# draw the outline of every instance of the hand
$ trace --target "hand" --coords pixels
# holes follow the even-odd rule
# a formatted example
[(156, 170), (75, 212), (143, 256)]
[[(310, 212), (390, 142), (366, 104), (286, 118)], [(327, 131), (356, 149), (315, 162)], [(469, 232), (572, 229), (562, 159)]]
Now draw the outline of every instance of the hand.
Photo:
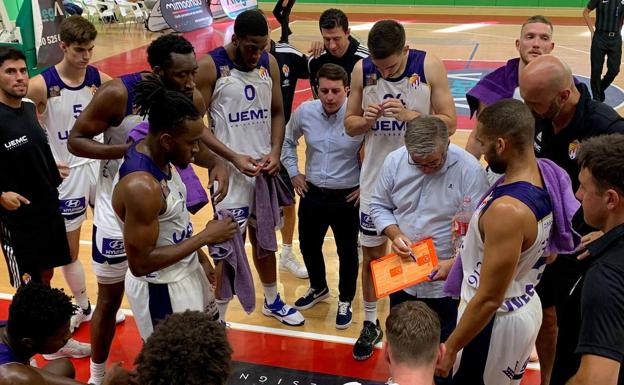
[(367, 106), (367, 107), (364, 111), (364, 112), (363, 116), (366, 120), (371, 126), (375, 124), (375, 123), (383, 114), (383, 109), (381, 104), (371, 104)]
[(314, 58), (316, 58), (320, 56), (325, 49), (324, 44), (323, 42), (319, 41), (315, 41), (311, 42), (310, 48), (307, 52), (308, 54)]
[(280, 168), (280, 159), (279, 155), (280, 154), (276, 155), (272, 153), (262, 157), (259, 162), (262, 171), (266, 172), (270, 175), (274, 175), (279, 172)]
[(207, 223), (205, 228), (202, 232), (204, 233), (206, 240), (206, 244), (212, 244), (224, 242), (233, 238), (238, 228), (238, 224), (231, 218), (227, 218), (219, 220), (212, 220)]
[(418, 114), (405, 108), (405, 106), (401, 100), (394, 98), (390, 99), (385, 99), (381, 106), (383, 110), (383, 116), (388, 117), (394, 118), (400, 121), (408, 121), (413, 119), (418, 116)]
[(360, 198), (360, 189), (358, 188), (347, 196), (346, 199), (347, 202), (354, 202), (354, 206), (356, 206), (359, 204)]
[(248, 155), (241, 154), (237, 154), (232, 161), (232, 164), (242, 173), (247, 176), (252, 177), (256, 176), (260, 173), (261, 169), (260, 165), (258, 163), (255, 159)]
[(432, 277), (430, 280), (435, 281), (446, 280), (450, 271), (452, 267), (455, 262), (456, 258), (454, 258), (447, 260), (440, 260), (437, 266), (433, 268), (433, 269), (429, 276)]
[(601, 231), (596, 231), (587, 234), (581, 238), (581, 243), (578, 250), (579, 251), (585, 250), (584, 252), (577, 256), (577, 260), (582, 260), (590, 256), (589, 250), (587, 250), (587, 246), (595, 240), (601, 237), (601, 236), (605, 234)]
[(457, 357), (457, 353), (450, 352), (447, 350), (444, 355), (440, 361), (436, 366), (435, 375), (445, 378), (449, 376), (450, 372), (451, 372)]
[(69, 175), (70, 174), (70, 170), (69, 165), (68, 165), (64, 163), (56, 163), (58, 170), (62, 179), (66, 179)]
[(138, 381), (136, 372), (127, 369), (122, 367), (120, 363), (115, 363), (106, 370), (106, 374), (103, 380), (102, 385), (138, 385)]
[(411, 251), (410, 246), (412, 242), (404, 233), (400, 233), (393, 239), (391, 247), (394, 252), (398, 255), (404, 258), (410, 258), (411, 260), (410, 253)]
[(208, 189), (212, 188), (216, 180), (217, 183), (217, 188), (213, 191), (212, 195), (213, 203), (216, 204), (223, 200), (228, 193), (229, 183), (229, 173), (227, 169), (226, 164), (220, 158), (215, 164), (213, 168), (209, 172), (209, 176)]
[(31, 203), (29, 200), (17, 193), (9, 191), (10, 192), (3, 192), (0, 196), (0, 204), (7, 210), (12, 211), (16, 210), (21, 207), (22, 203), (27, 205)]
[(293, 185), (295, 191), (299, 196), (304, 197), (305, 197), (305, 193), (308, 191), (308, 187), (307, 183), (305, 179), (305, 175), (300, 174), (296, 176), (291, 178), (291, 181)]

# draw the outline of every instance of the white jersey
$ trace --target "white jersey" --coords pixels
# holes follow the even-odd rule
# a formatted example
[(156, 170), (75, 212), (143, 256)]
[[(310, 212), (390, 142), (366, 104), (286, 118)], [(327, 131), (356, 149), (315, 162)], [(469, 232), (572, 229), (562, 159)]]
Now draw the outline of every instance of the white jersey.
[[(46, 85), (47, 99), (46, 108), (40, 119), (40, 123), (47, 133), (51, 150), (56, 162), (67, 164), (71, 169), (97, 160), (79, 157), (70, 153), (67, 148), (67, 140), (77, 118), (91, 100), (96, 90), (101, 86), (100, 72), (93, 66), (87, 67), (83, 83), (76, 87), (68, 86), (61, 78), (55, 66), (52, 66), (41, 73)], [(95, 140), (101, 141), (103, 136), (99, 135)]]
[[(122, 238), (122, 233), (114, 211), (112, 207), (112, 196), (117, 174), (123, 159), (102, 159), (100, 165), (96, 194), (94, 216), (94, 225), (106, 232), (110, 238)], [(118, 127), (109, 127), (104, 133), (104, 143), (113, 145), (126, 143), (129, 132), (144, 119), (133, 113), (132, 105), (134, 92), (133, 89), (135, 84), (142, 79), (140, 72), (131, 74), (120, 77), (128, 91), (128, 100), (126, 108), (127, 115)]]
[[(127, 175), (139, 171), (148, 172), (160, 183), (166, 208), (158, 217), (159, 231), (156, 247), (163, 247), (177, 244), (193, 236), (193, 227), (190, 219), (190, 215), (186, 207), (186, 188), (174, 166), (170, 166), (170, 176), (163, 173), (148, 156), (137, 151), (134, 144), (128, 151), (116, 177), (115, 182)], [(164, 268), (137, 279), (152, 283), (168, 283), (180, 281), (200, 265), (196, 251), (170, 266)]]
[(263, 53), (256, 68), (250, 71), (241, 71), (229, 58), (225, 48), (221, 47), (209, 53), (215, 63), (217, 74), (217, 78), (210, 104), (210, 110), (215, 136), (227, 146), (237, 152), (249, 155), (257, 159), (270, 153), (271, 147), (271, 118), (272, 80), (270, 74), (269, 57), (267, 53)]
[[(392, 79), (383, 79), (369, 57), (362, 60), (363, 74), (362, 110), (371, 104), (378, 104), (389, 98), (400, 99), (407, 109), (426, 115), (431, 113), (431, 90), (426, 81), (424, 70), (424, 63), (426, 52), (412, 49), (408, 53), (406, 68), (400, 77)], [(407, 122), (401, 122), (389, 117), (382, 117), (376, 121), (375, 126), (365, 135), (365, 149), (360, 181), (361, 199), (365, 202), (369, 202), (382, 165), (387, 155), (405, 144), (403, 138)]]
[(530, 302), (535, 293), (534, 289), (537, 284), (546, 261), (545, 253), (551, 232), (553, 221), (552, 207), (550, 202), (550, 198), (546, 190), (525, 182), (516, 182), (510, 184), (497, 186), (480, 204), (470, 221), (466, 236), (460, 250), (464, 277), (461, 290), (461, 300), (467, 303), (474, 297), (479, 287), (481, 266), (483, 262), (484, 244), (479, 231), (479, 220), (481, 215), (496, 198), (503, 196), (510, 196), (521, 201), (533, 211), (537, 220), (537, 235), (535, 241), (528, 249), (521, 253), (513, 278), (505, 294), (505, 299), (499, 308), (498, 312), (511, 312), (516, 311)]

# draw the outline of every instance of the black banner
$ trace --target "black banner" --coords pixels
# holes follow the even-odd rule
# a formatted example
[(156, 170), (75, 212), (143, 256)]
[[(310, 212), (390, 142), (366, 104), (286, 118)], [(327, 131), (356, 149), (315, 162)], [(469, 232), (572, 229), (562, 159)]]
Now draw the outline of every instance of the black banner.
[(206, 0), (160, 0), (160, 11), (166, 23), (174, 30), (180, 32), (189, 32), (201, 28), (211, 26), (213, 18)]
[[(37, 0), (39, 7), (39, 15), (36, 14), (33, 7), (33, 18), (35, 34), (35, 39), (39, 39), (40, 43), (37, 52), (37, 67), (44, 67), (54, 65), (60, 62), (63, 58), (63, 53), (59, 46), (60, 39), (59, 35), (60, 25), (65, 16), (64, 8), (61, 0)], [(37, 15), (41, 19), (37, 20)], [(40, 30), (37, 28), (41, 26)]]

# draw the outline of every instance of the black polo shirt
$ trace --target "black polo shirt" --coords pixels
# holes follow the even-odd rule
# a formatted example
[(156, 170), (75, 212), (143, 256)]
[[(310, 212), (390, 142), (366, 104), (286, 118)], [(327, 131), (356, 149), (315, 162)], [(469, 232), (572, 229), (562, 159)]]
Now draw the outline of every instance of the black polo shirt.
[(270, 53), (275, 57), (280, 69), (280, 80), (285, 117), (285, 121), (288, 122), (291, 114), (295, 91), (298, 79), (308, 79), (309, 75), (307, 61), (307, 57), (291, 45), (284, 43), (277, 43), (271, 41)]
[(592, 10), (596, 9), (596, 15), (595, 28), (597, 32), (608, 33), (613, 32), (618, 34), (621, 30), (624, 17), (624, 5), (621, 0), (588, 0), (587, 9)]
[[(581, 306), (581, 325), (576, 353), (596, 355), (612, 359), (621, 363), (624, 359), (624, 224), (620, 224), (589, 245), (588, 249), (595, 260), (585, 275), (582, 289)], [(618, 385), (624, 385), (624, 371), (621, 366)]]
[(350, 82), (350, 75), (356, 63), (360, 60), (369, 56), (369, 52), (367, 48), (359, 43), (356, 39), (351, 36), (349, 36), (350, 43), (348, 49), (342, 57), (338, 58), (326, 50), (317, 58), (311, 57), (308, 62), (308, 66), (310, 77), (310, 82), (312, 91), (316, 99), (318, 94), (317, 90), (318, 86), (316, 75), (321, 66), (327, 63), (332, 63), (343, 67), (349, 76), (349, 84)]
[(596, 136), (613, 133), (624, 133), (624, 119), (611, 107), (604, 103), (593, 100), (587, 87), (583, 84), (577, 84), (576, 86), (581, 95), (572, 121), (564, 128), (555, 134), (550, 120), (536, 118), (536, 125), (534, 146), (536, 157), (549, 159), (553, 161), (567, 172), (571, 180), (575, 192), (579, 186), (578, 175), (580, 170), (576, 157), (580, 143), (585, 139)]

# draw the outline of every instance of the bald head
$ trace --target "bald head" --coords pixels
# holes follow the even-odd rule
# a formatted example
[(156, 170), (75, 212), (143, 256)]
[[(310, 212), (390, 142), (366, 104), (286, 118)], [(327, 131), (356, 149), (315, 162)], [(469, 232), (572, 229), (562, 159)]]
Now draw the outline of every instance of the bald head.
[(538, 92), (544, 95), (545, 94), (550, 97), (561, 90), (569, 89), (573, 84), (571, 69), (557, 57), (552, 55), (542, 55), (527, 64), (520, 73), (519, 82), (521, 95), (524, 97), (524, 93)]

